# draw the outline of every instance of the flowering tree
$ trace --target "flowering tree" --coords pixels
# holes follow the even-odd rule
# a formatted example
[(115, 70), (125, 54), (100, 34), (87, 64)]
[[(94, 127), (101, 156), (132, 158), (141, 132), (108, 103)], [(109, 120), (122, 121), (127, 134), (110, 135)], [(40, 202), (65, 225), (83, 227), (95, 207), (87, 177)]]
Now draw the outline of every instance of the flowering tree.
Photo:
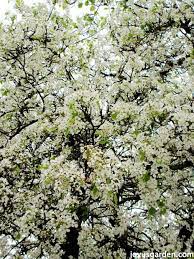
[[(39, 4), (29, 7), (16, 0), (16, 15), (7, 15), (6, 23), (1, 24), (0, 31), (0, 181), (0, 258), (129, 258), (132, 252), (194, 251), (194, 107), (192, 93), (193, 88), (192, 81), (194, 51), (193, 0), (157, 0), (153, 1), (111, 0), (91, 0), (87, 1), (54, 1), (45, 5)], [(70, 8), (77, 8), (85, 10), (83, 15), (75, 21), (70, 14)]]

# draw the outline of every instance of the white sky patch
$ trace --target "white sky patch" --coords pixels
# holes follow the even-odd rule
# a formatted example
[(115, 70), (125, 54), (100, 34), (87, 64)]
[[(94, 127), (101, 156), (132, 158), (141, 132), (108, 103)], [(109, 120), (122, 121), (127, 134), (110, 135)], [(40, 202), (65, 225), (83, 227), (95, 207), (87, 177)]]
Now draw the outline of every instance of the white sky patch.
[[(11, 11), (13, 11), (14, 7), (14, 1), (10, 0), (0, 0), (0, 21), (4, 20), (6, 12)], [(47, 1), (45, 0), (24, 0), (24, 3), (28, 5), (31, 5), (39, 3), (47, 3)]]
[(5, 13), (13, 8), (13, 3), (9, 3), (11, 2), (7, 0), (1, 0), (0, 3), (0, 20), (3, 20), (4, 19)]
[[(5, 17), (6, 12), (11, 11), (11, 13), (14, 9), (14, 1), (10, 0), (0, 0), (0, 21), (2, 21), (6, 18)], [(84, 8), (79, 8), (77, 7), (79, 6), (75, 5), (71, 7), (70, 6), (69, 11), (70, 15), (73, 20), (77, 20), (76, 19), (84, 14), (89, 12), (89, 7), (84, 6)], [(24, 3), (28, 5), (31, 5), (39, 3), (43, 3), (47, 4), (49, 2), (46, 0), (24, 0)], [(62, 9), (61, 12), (63, 12)], [(59, 9), (58, 11), (60, 11)]]

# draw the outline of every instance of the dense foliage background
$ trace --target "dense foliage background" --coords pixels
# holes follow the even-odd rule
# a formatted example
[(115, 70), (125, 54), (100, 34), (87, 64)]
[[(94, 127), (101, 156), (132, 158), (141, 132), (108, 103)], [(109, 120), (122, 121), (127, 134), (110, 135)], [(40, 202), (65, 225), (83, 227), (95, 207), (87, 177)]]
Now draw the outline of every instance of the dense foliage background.
[[(194, 26), (194, 5), (192, 0), (120, 0), (54, 1), (29, 7), (20, 0), (16, 0), (15, 14), (8, 14), (0, 29), (0, 217), (0, 258), (84, 258), (129, 258), (131, 252), (194, 251), (194, 102), (193, 94)], [(79, 18), (73, 17), (73, 10), (81, 10)]]

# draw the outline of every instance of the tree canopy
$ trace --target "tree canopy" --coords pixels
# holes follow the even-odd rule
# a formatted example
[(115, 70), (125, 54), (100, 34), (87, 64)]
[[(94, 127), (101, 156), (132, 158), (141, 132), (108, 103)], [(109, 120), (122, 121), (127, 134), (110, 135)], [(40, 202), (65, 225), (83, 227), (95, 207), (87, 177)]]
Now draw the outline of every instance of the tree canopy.
[[(51, 1), (46, 4), (36, 4), (30, 7), (20, 0), (15, 0), (15, 14), (7, 14), (6, 19), (0, 26), (0, 258), (47, 258), (56, 259), (79, 258), (120, 259), (129, 258), (132, 252), (194, 251), (194, 84), (194, 6), (192, 0), (97, 0)], [(81, 15), (74, 17), (72, 10), (80, 10)]]

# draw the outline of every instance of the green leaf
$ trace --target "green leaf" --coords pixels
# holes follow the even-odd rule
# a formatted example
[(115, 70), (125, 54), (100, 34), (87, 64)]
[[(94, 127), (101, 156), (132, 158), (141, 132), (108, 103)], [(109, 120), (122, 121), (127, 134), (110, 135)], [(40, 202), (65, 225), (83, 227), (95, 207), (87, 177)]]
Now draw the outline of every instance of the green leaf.
[(141, 150), (139, 152), (139, 157), (140, 161), (144, 161), (145, 159), (145, 151)]
[(67, 210), (72, 213), (76, 211), (77, 207), (73, 204), (70, 204), (68, 209)]
[(105, 136), (102, 136), (102, 137), (99, 142), (99, 144), (104, 145), (109, 144), (109, 138)]
[(95, 196), (99, 193), (98, 189), (96, 185), (94, 185), (91, 191), (93, 196)]
[(15, 174), (18, 175), (20, 174), (21, 170), (19, 166), (20, 165), (16, 165), (14, 169)]
[(32, 36), (31, 39), (33, 40), (40, 41), (42, 38), (39, 36)]
[(132, 134), (135, 138), (140, 134), (140, 131), (136, 129), (136, 130), (133, 131)]
[(48, 128), (48, 132), (51, 133), (55, 133), (58, 129), (58, 127), (57, 126), (53, 126), (53, 127)]
[(158, 206), (161, 208), (165, 206), (165, 201), (164, 200), (160, 200), (158, 201), (157, 202)]
[(192, 49), (190, 56), (193, 60), (194, 58), (194, 49)]
[(78, 26), (77, 23), (73, 22), (75, 23), (72, 23), (73, 28), (76, 28), (77, 30)]
[(107, 184), (110, 184), (111, 183), (111, 179), (109, 178), (107, 178), (106, 181)]
[(111, 115), (111, 119), (114, 120), (116, 120), (119, 113), (117, 112), (113, 112)]
[(151, 207), (148, 211), (149, 216), (154, 216), (156, 213), (156, 209), (153, 207)]
[(24, 3), (24, 1), (22, 0), (16, 0), (16, 6), (17, 8), (21, 7)]
[(77, 108), (75, 104), (75, 102), (70, 102), (68, 106), (71, 114), (72, 115), (71, 119), (75, 119), (78, 115), (79, 114)]
[(49, 185), (53, 183), (53, 179), (51, 175), (48, 175), (44, 180), (45, 185)]
[(165, 200), (160, 200), (158, 201), (157, 202), (158, 206), (160, 209), (160, 215), (165, 215), (167, 210), (165, 203)]
[(33, 9), (32, 11), (34, 16), (37, 16), (38, 12), (38, 10), (34, 8)]
[(118, 205), (118, 198), (116, 193), (114, 193), (113, 196), (113, 203), (116, 205)]
[(96, 32), (96, 30), (92, 30), (94, 29), (90, 30), (89, 29), (89, 33), (91, 36), (95, 34)]
[(41, 164), (43, 165), (39, 165), (37, 169), (40, 170), (47, 170), (49, 166), (45, 164)]
[(148, 182), (150, 179), (150, 173), (149, 172), (145, 172), (143, 176), (142, 177), (143, 182)]
[(91, 12), (95, 11), (95, 6), (93, 4), (90, 8), (90, 11), (93, 11)]
[(155, 14), (159, 11), (159, 6), (155, 5), (154, 5), (151, 10), (152, 13)]
[(88, 14), (87, 14), (85, 15), (84, 15), (83, 19), (88, 22), (90, 23), (91, 22), (94, 20), (94, 17)]
[(15, 16), (17, 15), (12, 15), (14, 16), (11, 16), (12, 23), (14, 23), (17, 17)]
[(164, 164), (163, 160), (161, 159), (156, 159), (156, 163), (160, 165)]
[(17, 241), (21, 239), (21, 234), (19, 233), (17, 233), (15, 237), (15, 238)]
[(107, 194), (108, 194), (108, 197), (112, 198), (113, 194), (113, 191), (109, 190)]
[(115, 205), (118, 205), (118, 198), (117, 193), (116, 193), (112, 191), (108, 191), (107, 195), (108, 193), (108, 197), (110, 197), (110, 198)]
[(9, 96), (7, 95), (11, 92), (10, 91), (9, 89), (1, 89), (1, 94), (4, 96)]
[(163, 207), (165, 208), (161, 208), (160, 211), (160, 215), (165, 215), (167, 211), (167, 208)]
[(107, 20), (107, 18), (105, 17), (100, 17), (100, 26), (101, 28), (106, 24)]
[(78, 8), (82, 8), (83, 4), (84, 3), (78, 3)]

